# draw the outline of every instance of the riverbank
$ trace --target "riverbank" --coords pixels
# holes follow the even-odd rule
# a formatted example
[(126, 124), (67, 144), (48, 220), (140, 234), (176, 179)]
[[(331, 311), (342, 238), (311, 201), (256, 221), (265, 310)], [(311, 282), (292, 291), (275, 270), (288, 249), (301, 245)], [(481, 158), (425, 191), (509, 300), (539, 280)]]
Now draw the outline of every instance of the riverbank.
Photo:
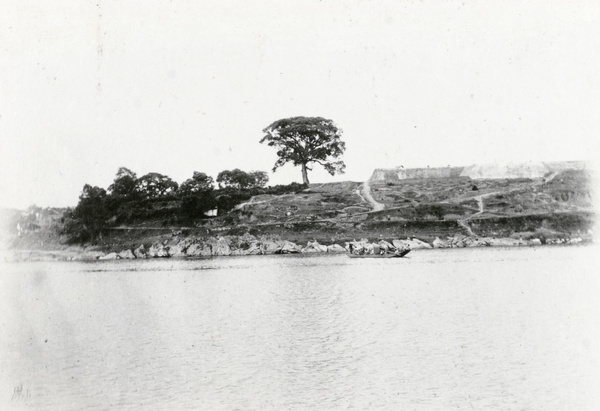
[[(258, 195), (217, 216), (181, 222), (175, 217), (181, 205), (176, 201), (158, 201), (152, 205), (160, 208), (162, 217), (119, 219), (117, 215), (111, 217), (104, 228), (88, 240), (65, 228), (64, 210), (36, 209), (26, 213), (13, 212), (5, 225), (10, 238), (0, 239), (0, 247), (11, 250), (3, 259), (20, 260), (62, 259), (67, 260), (109, 258), (115, 259), (180, 257), (325, 252), (348, 252), (349, 243), (357, 241), (375, 246), (381, 241), (389, 243), (403, 241), (402, 247), (421, 248), (445, 248), (509, 246), (532, 246), (591, 242), (597, 227), (587, 173), (572, 172), (560, 174), (551, 179), (507, 179), (473, 180), (466, 178), (413, 179), (400, 182), (370, 183), (349, 182), (317, 184), (295, 193)], [(79, 247), (65, 245), (93, 241)]]
[(88, 261), (103, 260), (169, 258), (206, 258), (224, 256), (234, 256), (319, 253), (340, 254), (348, 253), (352, 250), (361, 250), (366, 253), (378, 253), (382, 250), (389, 252), (405, 249), (420, 249), (492, 247), (523, 247), (586, 244), (592, 242), (591, 236), (564, 238), (551, 238), (542, 240), (531, 233), (525, 235), (508, 237), (481, 237), (458, 234), (444, 238), (436, 237), (431, 243), (415, 237), (399, 238), (362, 239), (325, 243), (314, 240), (301, 244), (275, 236), (255, 236), (247, 233), (241, 236), (231, 235), (202, 237), (175, 232), (150, 244), (143, 244), (103, 251), (95, 247), (82, 247), (72, 246), (59, 249), (43, 250), (37, 249), (14, 249), (0, 254), (0, 259), (5, 262), (34, 261)]

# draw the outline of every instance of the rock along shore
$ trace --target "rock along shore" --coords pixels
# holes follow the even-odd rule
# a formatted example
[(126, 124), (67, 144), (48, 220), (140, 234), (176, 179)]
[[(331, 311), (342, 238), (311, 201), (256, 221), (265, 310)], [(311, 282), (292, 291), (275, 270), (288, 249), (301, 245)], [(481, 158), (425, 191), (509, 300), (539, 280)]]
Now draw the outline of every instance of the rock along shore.
[[(134, 248), (92, 257), (101, 260), (194, 257), (235, 256), (304, 253), (344, 253), (355, 251), (370, 253), (377, 253), (383, 250), (392, 252), (398, 250), (407, 249), (453, 248), (498, 246), (502, 247), (521, 246), (535, 246), (542, 245), (542, 241), (538, 238), (525, 239), (519, 238), (497, 238), (466, 236), (460, 234), (443, 239), (436, 237), (432, 244), (413, 238), (372, 241), (365, 239), (346, 242), (342, 245), (337, 243), (327, 245), (314, 241), (310, 241), (305, 245), (299, 245), (293, 242), (269, 236), (257, 237), (250, 234), (245, 234), (241, 236), (222, 236), (205, 238), (175, 234), (170, 238), (147, 245), (142, 244)], [(545, 244), (557, 244), (561, 243), (572, 244), (583, 242), (582, 238), (573, 238), (568, 240), (556, 239)]]

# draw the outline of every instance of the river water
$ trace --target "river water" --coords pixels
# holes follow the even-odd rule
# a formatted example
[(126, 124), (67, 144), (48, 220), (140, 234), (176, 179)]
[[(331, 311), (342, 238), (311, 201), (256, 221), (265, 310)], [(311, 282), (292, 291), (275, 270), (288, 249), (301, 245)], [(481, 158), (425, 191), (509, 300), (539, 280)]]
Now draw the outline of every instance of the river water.
[(63, 410), (106, 409), (278, 409), (551, 410), (600, 409), (600, 280), (592, 262), (596, 247), (538, 247), (414, 251), (405, 259), (350, 259), (343, 255), (259, 256), (190, 261), (180, 260), (2, 264), (0, 280), (0, 408)]

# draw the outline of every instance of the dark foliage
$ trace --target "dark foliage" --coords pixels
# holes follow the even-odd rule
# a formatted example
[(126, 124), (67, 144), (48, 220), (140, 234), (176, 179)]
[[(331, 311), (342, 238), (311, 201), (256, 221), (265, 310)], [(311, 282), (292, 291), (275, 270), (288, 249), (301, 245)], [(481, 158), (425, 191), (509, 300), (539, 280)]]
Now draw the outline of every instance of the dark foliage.
[(107, 205), (107, 195), (105, 189), (85, 184), (82, 193), (79, 198), (79, 202), (75, 209), (67, 211), (65, 215), (63, 227), (61, 231), (67, 236), (70, 242), (75, 243), (91, 242), (101, 237), (107, 226), (107, 221), (109, 217), (109, 213)]
[(214, 189), (214, 182), (212, 177), (208, 176), (204, 173), (195, 171), (193, 174), (193, 177), (183, 182), (179, 188), (178, 191), (179, 196), (182, 197), (194, 195), (211, 191)]
[(252, 194), (247, 190), (221, 189), (223, 190), (218, 190), (216, 197), (216, 201), (220, 216), (230, 211), (236, 206), (248, 200), (252, 197)]
[(225, 170), (219, 173), (217, 177), (217, 183), (219, 184), (219, 188), (231, 188), (240, 190), (258, 188), (264, 187), (268, 181), (268, 176), (266, 172), (262, 171), (254, 171), (246, 172), (239, 169), (232, 170)]
[(456, 214), (461, 215), (464, 211), (461, 207), (457, 205), (436, 203), (438, 204), (421, 204), (415, 207), (415, 217), (419, 219), (421, 218), (434, 217), (439, 220), (443, 220), (446, 214)]
[(136, 181), (136, 190), (143, 198), (159, 198), (176, 192), (179, 185), (169, 177), (158, 173), (152, 172), (143, 176)]
[(212, 191), (207, 191), (209, 192), (200, 193), (196, 195), (189, 195), (181, 198), (180, 215), (188, 221), (192, 221), (204, 217), (206, 212), (217, 208), (218, 203)]
[(108, 188), (108, 192), (111, 197), (120, 197), (124, 199), (132, 199), (138, 194), (136, 190), (137, 182), (137, 174), (125, 167), (120, 167), (116, 175), (114, 182)]
[(244, 172), (238, 169), (220, 173), (228, 177), (220, 181), (227, 186), (215, 191), (213, 178), (201, 172), (194, 172), (192, 178), (185, 181), (180, 186), (169, 177), (158, 173), (149, 173), (139, 178), (129, 169), (120, 167), (113, 183), (108, 187), (108, 192), (102, 188), (85, 185), (76, 207), (64, 214), (61, 231), (71, 243), (86, 243), (98, 241), (109, 227), (152, 221), (166, 225), (183, 223), (193, 224), (207, 217), (207, 212), (218, 208), (219, 215), (224, 215), (237, 205), (249, 200), (252, 196), (262, 194), (283, 194), (303, 190), (307, 186), (295, 183), (270, 187), (263, 187), (268, 180), (267, 173), (260, 171)]
[(295, 193), (299, 192), (308, 188), (308, 185), (294, 182), (288, 185), (280, 185), (272, 186), (265, 188), (261, 194), (267, 194), (278, 195), (290, 193)]

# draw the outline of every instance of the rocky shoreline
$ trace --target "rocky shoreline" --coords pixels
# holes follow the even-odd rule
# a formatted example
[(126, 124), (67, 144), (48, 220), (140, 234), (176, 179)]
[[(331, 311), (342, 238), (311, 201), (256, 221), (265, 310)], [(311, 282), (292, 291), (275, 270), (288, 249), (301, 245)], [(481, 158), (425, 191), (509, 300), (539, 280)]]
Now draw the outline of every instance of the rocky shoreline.
[(160, 258), (209, 258), (219, 256), (234, 256), (315, 253), (341, 254), (363, 249), (365, 253), (376, 253), (383, 249), (392, 252), (405, 249), (469, 248), (474, 247), (511, 247), (590, 243), (594, 242), (593, 231), (569, 233), (540, 228), (535, 231), (513, 232), (510, 236), (472, 235), (457, 233), (417, 236), (410, 235), (401, 240), (402, 230), (395, 235), (386, 230), (369, 230), (371, 235), (352, 238), (348, 233), (332, 233), (330, 237), (322, 234), (315, 238), (309, 233), (294, 233), (294, 241), (290, 241), (290, 236), (272, 233), (238, 235), (234, 234), (210, 235), (182, 230), (175, 230), (156, 236), (144, 236), (135, 234), (130, 238), (117, 236), (105, 239), (104, 244), (84, 246), (66, 246), (52, 237), (48, 239), (39, 235), (33, 238), (40, 241), (23, 241), (19, 244), (3, 243), (4, 247), (0, 247), (0, 261), (9, 262), (44, 261), (70, 261), (125, 260)]
[[(149, 246), (142, 244), (135, 248), (93, 256), (93, 259), (104, 260), (193, 257), (236, 256), (311, 253), (347, 253), (353, 250), (359, 250), (366, 253), (377, 253), (382, 249), (389, 252), (406, 249), (462, 248), (469, 247), (496, 247), (539, 246), (543, 244), (539, 238), (498, 238), (467, 236), (459, 234), (445, 239), (436, 238), (431, 244), (414, 237), (403, 239), (399, 239), (371, 241), (364, 239), (348, 241), (343, 244), (333, 243), (328, 245), (322, 244), (315, 240), (309, 242), (305, 245), (299, 245), (293, 242), (270, 236), (256, 237), (248, 233), (241, 236), (223, 236), (203, 238), (188, 236), (174, 235), (169, 239), (155, 242)], [(583, 242), (582, 238), (577, 237), (569, 239), (558, 239), (546, 240), (544, 244), (575, 244)]]
[(93, 247), (83, 247), (73, 246), (64, 248), (47, 250), (31, 249), (14, 249), (0, 253), (0, 260), (7, 262), (36, 261), (70, 261), (125, 260), (163, 258), (207, 258), (221, 256), (237, 256), (318, 253), (340, 254), (348, 253), (352, 250), (367, 253), (378, 253), (383, 249), (388, 252), (406, 249), (470, 248), (475, 247), (514, 247), (564, 244), (566, 245), (592, 242), (591, 238), (574, 237), (556, 238), (543, 238), (528, 236), (498, 237), (482, 237), (457, 234), (443, 238), (436, 237), (428, 242), (415, 237), (371, 240), (365, 238), (348, 241), (333, 241), (329, 244), (322, 244), (315, 240), (309, 241), (303, 246), (275, 235), (255, 236), (247, 233), (241, 236), (231, 235), (206, 237), (180, 234), (176, 232), (163, 239), (157, 240), (149, 244), (141, 244), (134, 247), (114, 247), (115, 251), (101, 251)]

